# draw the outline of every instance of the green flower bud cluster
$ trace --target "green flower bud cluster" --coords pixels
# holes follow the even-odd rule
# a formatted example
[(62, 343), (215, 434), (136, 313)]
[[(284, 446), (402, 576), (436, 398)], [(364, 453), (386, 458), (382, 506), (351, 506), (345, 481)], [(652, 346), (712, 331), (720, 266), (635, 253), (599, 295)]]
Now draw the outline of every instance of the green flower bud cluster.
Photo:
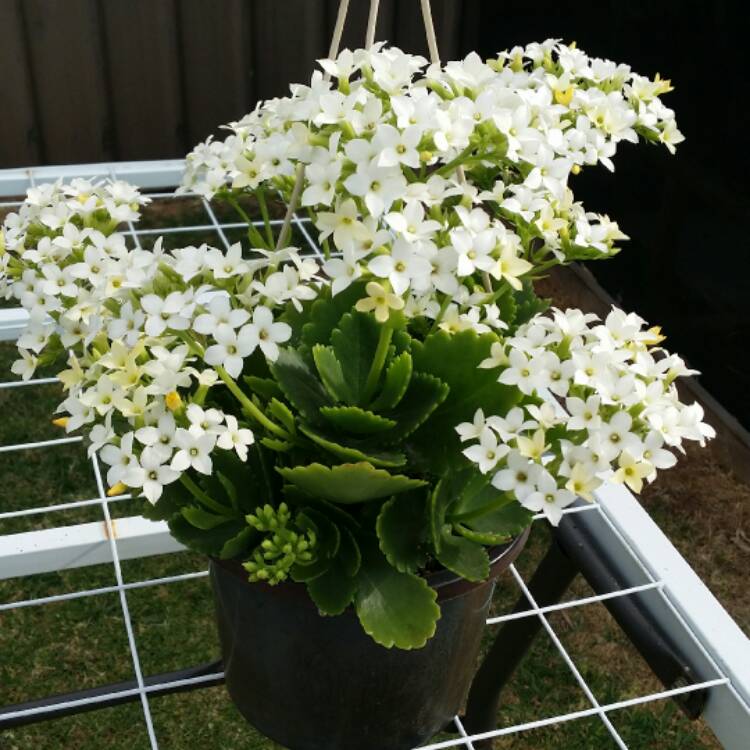
[(263, 581), (273, 586), (286, 580), (293, 565), (298, 564), (306, 565), (313, 561), (317, 541), (315, 533), (310, 529), (299, 531), (289, 527), (294, 524), (291, 513), (284, 502), (277, 508), (267, 504), (246, 517), (248, 524), (266, 535), (254, 551), (250, 560), (242, 565), (248, 572), (250, 582)]

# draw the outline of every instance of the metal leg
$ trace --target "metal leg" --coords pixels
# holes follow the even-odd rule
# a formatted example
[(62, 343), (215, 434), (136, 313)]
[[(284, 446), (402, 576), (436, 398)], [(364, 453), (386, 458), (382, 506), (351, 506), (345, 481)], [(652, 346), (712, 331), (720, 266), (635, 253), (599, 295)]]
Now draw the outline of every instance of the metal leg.
[[(505, 623), (499, 630), (493, 644), (478, 671), (471, 686), (463, 725), (470, 734), (481, 733), (495, 729), (497, 725), (497, 716), (502, 690), (527, 652), (534, 638), (541, 628), (541, 620), (537, 617), (525, 617)], [(577, 568), (554, 540), (545, 557), (538, 567), (529, 585), (529, 589), (540, 607), (558, 603), (578, 572)], [(517, 603), (513, 612), (528, 611), (529, 603), (523, 595)], [(494, 746), (492, 740), (472, 743), (477, 750), (490, 750)]]

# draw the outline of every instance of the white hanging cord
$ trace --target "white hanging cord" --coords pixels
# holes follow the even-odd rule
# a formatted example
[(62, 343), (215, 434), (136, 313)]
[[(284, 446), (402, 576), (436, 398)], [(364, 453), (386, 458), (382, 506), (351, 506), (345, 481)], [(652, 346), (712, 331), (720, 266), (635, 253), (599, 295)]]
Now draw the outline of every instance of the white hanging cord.
[(430, 0), (421, 0), (421, 7), (431, 62), (436, 65), (440, 65), (440, 58), (432, 14)]
[[(292, 219), (297, 208), (302, 190), (305, 174), (305, 164), (299, 163), (296, 169), (294, 185), (282, 226), (277, 241), (276, 250), (280, 250), (285, 246), (290, 234)], [(338, 53), (349, 6), (349, 0), (340, 0), (338, 11), (328, 55), (329, 59), (335, 59)], [(325, 81), (330, 81), (330, 74), (326, 72), (323, 77)]]
[(375, 40), (376, 29), (379, 7), (379, 0), (371, 0), (365, 40), (365, 48), (368, 49), (372, 46)]

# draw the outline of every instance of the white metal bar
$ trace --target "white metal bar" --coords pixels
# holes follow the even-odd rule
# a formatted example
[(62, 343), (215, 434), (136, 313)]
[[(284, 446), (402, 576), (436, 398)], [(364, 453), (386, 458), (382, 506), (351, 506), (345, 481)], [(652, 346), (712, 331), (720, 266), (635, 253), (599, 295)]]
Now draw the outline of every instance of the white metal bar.
[[(595, 716), (601, 711), (608, 713), (662, 700), (697, 691), (723, 687), (727, 682), (727, 678), (722, 678), (703, 682), (602, 705), (598, 709), (594, 707), (485, 732), (469, 735), (467, 739), (477, 742), (584, 718)], [(456, 740), (448, 740), (422, 746), (414, 750), (442, 750), (464, 744), (464, 738)]]
[(117, 538), (120, 559), (132, 559), (185, 550), (183, 546), (172, 537), (165, 522), (153, 522), (141, 517), (128, 517), (105, 522), (94, 522), (12, 534), (0, 537), (0, 580), (43, 573), (113, 562), (112, 540)]
[(654, 582), (602, 594), (591, 596), (559, 603), (542, 607), (537, 610), (531, 609), (521, 612), (516, 612), (500, 616), (488, 618), (486, 622), (487, 625), (493, 625), (537, 615), (539, 613), (546, 613), (569, 609), (571, 608), (604, 601), (609, 599), (621, 597), (648, 590), (661, 588), (663, 584), (659, 582)]
[(5, 446), (0, 446), (0, 453), (10, 452), (42, 448), (68, 444), (81, 443), (83, 439), (81, 436), (70, 436), (70, 437), (51, 439), (43, 441), (39, 441), (26, 443), (9, 445)]
[(141, 700), (142, 709), (152, 750), (159, 750), (158, 742), (156, 737), (147, 696), (137, 647), (121, 568), (118, 546), (116, 539), (116, 530), (111, 518), (105, 489), (101, 474), (97, 454), (92, 455), (92, 463), (96, 482), (102, 504), (116, 580), (133, 667)]
[(84, 164), (49, 166), (0, 170), (0, 196), (22, 196), (29, 188), (40, 182), (52, 182), (77, 178), (94, 179), (107, 177), (114, 168), (119, 178), (135, 184), (144, 189), (155, 188), (164, 188), (179, 184), (184, 171), (185, 163), (183, 159), (165, 160)]
[[(0, 521), (4, 520), (41, 514), (76, 509), (95, 505), (99, 506), (101, 502), (99, 498), (93, 498), (91, 499), (79, 500), (45, 506), (37, 506), (13, 511), (9, 511), (0, 513)], [(107, 498), (110, 503), (132, 499), (132, 494), (123, 494)]]
[[(56, 595), (8, 602), (0, 604), (0, 612), (69, 601), (118, 592), (120, 587), (113, 585), (100, 588), (79, 590)], [(171, 576), (168, 576), (123, 584), (122, 588), (127, 591), (189, 580), (204, 578), (209, 575), (209, 571), (205, 570)]]
[(511, 564), (510, 570), (520, 588), (535, 611), (545, 629), (579, 685), (594, 708), (598, 709), (597, 713), (615, 742), (621, 750), (628, 750), (627, 746), (622, 739), (601, 707), (589, 686), (578, 669), (549, 622), (547, 617), (541, 610), (523, 579), (518, 572), (515, 565)]

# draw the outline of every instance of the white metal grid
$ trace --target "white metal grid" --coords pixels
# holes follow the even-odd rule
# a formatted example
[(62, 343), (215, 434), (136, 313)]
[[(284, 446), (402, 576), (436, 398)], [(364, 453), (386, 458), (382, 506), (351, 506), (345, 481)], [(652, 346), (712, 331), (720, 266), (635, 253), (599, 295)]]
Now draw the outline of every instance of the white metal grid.
[[(607, 485), (598, 495), (597, 502), (585, 507), (568, 509), (566, 513), (590, 513), (622, 552), (624, 563), (638, 573), (641, 585), (539, 608), (516, 566), (511, 566), (512, 577), (529, 604), (528, 610), (488, 618), (490, 628), (518, 618), (537, 617), (591, 707), (546, 717), (470, 736), (457, 716), (455, 722), (459, 737), (422, 746), (421, 750), (463, 747), (476, 750), (473, 742), (597, 716), (619, 749), (628, 747), (611, 722), (610, 713), (698, 690), (710, 689), (705, 717), (726, 748), (746, 748), (750, 729), (750, 643), (626, 489)], [(71, 567), (112, 562), (116, 585), (1, 603), (0, 612), (116, 592), (119, 597), (137, 688), (70, 702), (60, 708), (105, 702), (115, 696), (138, 696), (152, 750), (159, 747), (151, 716), (149, 694), (169, 688), (214, 681), (220, 674), (205, 675), (169, 683), (145, 686), (127, 596), (130, 590), (205, 577), (207, 570), (125, 583), (120, 561), (182, 549), (168, 534), (165, 525), (134, 518), (111, 519), (110, 505), (131, 498), (130, 494), (107, 498), (96, 454), (90, 460), (97, 489), (97, 497), (0, 513), (1, 520), (87, 507), (101, 506), (104, 522), (0, 536), (0, 579)], [(714, 676), (701, 682), (609, 703), (600, 703), (550, 622), (548, 614), (645, 592), (656, 594), (673, 629), (678, 622), (684, 642)], [(77, 177), (111, 177), (126, 179), (145, 188), (170, 188), (179, 182), (183, 162), (171, 161), (61, 167), (0, 171), (0, 195), (19, 195), (36, 182)], [(221, 222), (208, 202), (201, 199), (207, 221), (187, 226), (138, 229), (130, 223), (126, 232), (137, 246), (145, 236), (214, 231), (225, 249), (231, 245), (226, 232), (244, 227), (242, 223)], [(77, 436), (0, 446), (0, 453), (46, 449), (81, 441)], [(24, 323), (23, 310), (0, 310), (0, 339), (12, 339)], [(308, 230), (309, 220), (294, 216), (294, 223), (313, 254), (322, 255)], [(34, 387), (56, 382), (48, 377), (29, 381), (0, 383), (0, 388)], [(3, 716), (7, 718), (40, 713), (46, 708), (32, 708)], [(155, 200), (174, 196), (171, 192), (150, 193)], [(0, 207), (16, 207), (18, 201), (0, 202)]]

